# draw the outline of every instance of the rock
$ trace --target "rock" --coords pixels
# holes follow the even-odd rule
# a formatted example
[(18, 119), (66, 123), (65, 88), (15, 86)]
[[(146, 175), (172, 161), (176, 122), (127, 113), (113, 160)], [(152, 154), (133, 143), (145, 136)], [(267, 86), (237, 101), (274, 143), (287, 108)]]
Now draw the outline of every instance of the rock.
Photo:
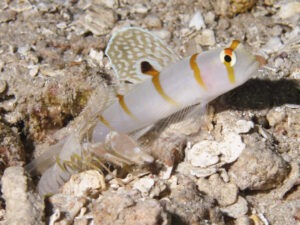
[(239, 133), (239, 134), (243, 133), (247, 133), (248, 132), (254, 127), (254, 123), (252, 121), (242, 120), (238, 120), (236, 123), (235, 132)]
[(193, 16), (189, 24), (190, 29), (191, 28), (195, 28), (196, 30), (200, 30), (201, 28), (205, 28), (205, 25), (204, 20), (200, 11), (197, 11)]
[(1, 171), (10, 166), (24, 165), (25, 157), (24, 148), (19, 137), (11, 128), (0, 122), (0, 167)]
[(242, 13), (250, 9), (254, 6), (257, 1), (258, 0), (213, 0), (211, 3), (215, 9), (215, 11), (218, 15), (227, 16), (234, 16), (239, 13)]
[(104, 52), (102, 51), (98, 51), (94, 49), (91, 49), (89, 53), (89, 54), (91, 61), (89, 64), (92, 64), (96, 66), (102, 67), (105, 65), (103, 64)]
[(118, 3), (118, 1), (116, 0), (93, 0), (92, 2), (96, 4), (102, 5), (108, 8), (113, 8), (117, 7)]
[(286, 114), (283, 108), (277, 107), (279, 108), (274, 108), (269, 111), (266, 116), (267, 119), (270, 126), (272, 127), (279, 123), (285, 118)]
[(24, 168), (16, 166), (17, 167), (10, 167), (5, 170), (2, 179), (2, 191), (6, 206), (6, 225), (20, 225), (27, 224), (34, 225), (45, 224), (42, 221), (44, 207), (44, 203), (40, 196), (32, 190), (30, 188), (30, 183), (28, 179), (25, 174)]
[(220, 159), (225, 163), (231, 163), (235, 161), (242, 153), (245, 148), (245, 144), (242, 141), (241, 136), (237, 134), (232, 132), (229, 132), (224, 135), (224, 141), (220, 142), (219, 146), (219, 150), (221, 154), (221, 155)]
[(215, 116), (216, 126), (215, 133), (217, 140), (221, 138), (225, 135), (232, 132), (238, 134), (246, 133), (250, 131), (254, 126), (254, 123), (250, 120), (244, 120), (242, 116), (234, 114), (230, 111), (224, 111), (219, 113)]
[(235, 221), (235, 225), (252, 225), (252, 222), (251, 224), (250, 220), (248, 216), (241, 216), (243, 217), (238, 217)]
[(180, 221), (180, 224), (200, 224), (202, 225), (204, 220), (208, 220), (212, 223), (223, 225), (224, 224), (223, 219), (217, 208), (215, 208), (214, 202), (212, 198), (198, 191), (196, 184), (189, 178), (181, 175), (178, 179), (177, 185), (172, 187), (170, 196), (168, 201), (165, 200), (166, 208), (172, 215), (175, 221)]
[(161, 30), (153, 30), (152, 32), (156, 35), (161, 39), (165, 41), (167, 43), (169, 43), (170, 40), (172, 35), (168, 30), (164, 29), (159, 29)]
[(236, 160), (245, 148), (245, 144), (242, 141), (239, 135), (232, 132), (229, 132), (224, 136), (224, 140), (219, 142), (206, 140), (200, 142), (194, 145), (191, 149), (187, 151), (187, 159), (193, 166), (197, 167), (201, 167), (203, 168), (211, 166), (218, 163), (222, 165), (226, 163), (230, 163)]
[(147, 177), (145, 177), (140, 179), (134, 183), (133, 187), (138, 190), (144, 195), (148, 195), (148, 194), (153, 186), (154, 186), (154, 182), (155, 183), (153, 178)]
[(0, 80), (0, 94), (1, 94), (6, 90), (7, 86), (7, 82), (4, 80)]
[(209, 179), (206, 179), (202, 178), (197, 181), (197, 183), (199, 191), (206, 193), (211, 197), (217, 200), (220, 206), (226, 206), (234, 204), (236, 202), (238, 193), (238, 187), (233, 183), (226, 183), (220, 179), (219, 175), (218, 174), (214, 174), (209, 177)]
[(104, 177), (104, 176), (97, 171), (95, 170), (89, 170), (81, 173), (76, 174), (72, 175), (69, 181), (63, 185), (61, 193), (68, 195), (77, 196), (86, 196), (94, 192), (98, 192), (106, 188)]
[(14, 11), (18, 12), (18, 13), (30, 10), (34, 7), (33, 6), (30, 2), (29, 0), (17, 1), (19, 0), (13, 0), (9, 2), (9, 8)]
[[(285, 114), (284, 119), (276, 124), (273, 130), (273, 134), (276, 139), (279, 143), (278, 144), (278, 151), (281, 152), (290, 152), (292, 158), (297, 157), (299, 153), (300, 145), (300, 140), (299, 142), (300, 134), (300, 108), (297, 107), (292, 110), (284, 109), (275, 110), (275, 116), (280, 120), (281, 115), (279, 114), (283, 113)], [(270, 119), (272, 118), (273, 120), (277, 122), (274, 116), (271, 116)]]
[(198, 177), (207, 177), (211, 175), (216, 173), (218, 170), (218, 166), (214, 165), (206, 168), (195, 167), (190, 164), (189, 162), (181, 162), (183, 163), (179, 163), (176, 169), (176, 172), (183, 174), (187, 176), (191, 176), (190, 175)]
[(79, 18), (78, 23), (80, 23), (86, 30), (91, 32), (96, 35), (103, 35), (109, 33), (109, 32), (113, 26), (117, 19), (116, 15), (112, 9), (106, 8), (100, 5), (92, 5), (85, 13), (84, 15)]
[(297, 200), (291, 201), (281, 201), (276, 203), (278, 204), (273, 204), (273, 207), (266, 207), (265, 206), (266, 210), (265, 214), (268, 219), (269, 223), (273, 225), (280, 225), (284, 224), (289, 225), (294, 225), (299, 224), (299, 216), (300, 202), (298, 198)]
[(248, 137), (244, 139), (247, 146), (238, 159), (230, 168), (229, 171), (230, 179), (234, 181), (242, 191), (246, 189), (253, 190), (267, 190), (275, 187), (281, 183), (285, 178), (289, 171), (289, 167), (288, 163), (283, 160), (280, 156), (275, 153), (266, 146), (266, 143), (258, 139), (257, 141), (254, 137)]
[(262, 47), (262, 51), (268, 54), (275, 52), (276, 52), (283, 47), (283, 44), (280, 38), (278, 37), (274, 37), (270, 38), (266, 44)]
[(149, 11), (151, 7), (150, 4), (149, 4), (146, 2), (142, 3), (139, 2), (135, 3), (132, 7), (131, 5), (130, 12), (132, 13), (145, 14)]
[(105, 224), (122, 224), (126, 225), (135, 224), (147, 224), (151, 225), (162, 224), (169, 224), (170, 222), (166, 212), (157, 200), (151, 199), (139, 199), (142, 197), (135, 191), (127, 191), (119, 189), (117, 192), (104, 192), (102, 196), (98, 200), (93, 203), (92, 213), (94, 217), (94, 221), (96, 225)]
[(187, 153), (187, 160), (190, 162), (192, 166), (205, 168), (206, 167), (213, 165), (219, 162), (219, 155), (220, 153), (218, 147), (218, 143), (214, 141), (205, 140), (193, 145), (193, 146)]
[(296, 1), (292, 2), (291, 2), (284, 4), (283, 3), (280, 7), (280, 11), (279, 9), (278, 16), (282, 19), (287, 19), (294, 16), (294, 15), (298, 15), (299, 17), (300, 9), (300, 2)]
[(215, 45), (216, 41), (215, 38), (214, 31), (209, 29), (204, 29), (202, 32), (195, 37), (195, 40), (197, 44), (205, 46), (211, 46)]
[(7, 11), (1, 11), (0, 18), (0, 23), (8, 22), (16, 19), (17, 14), (18, 13), (13, 10), (9, 10)]
[(85, 197), (78, 197), (71, 195), (59, 194), (55, 194), (49, 198), (49, 201), (52, 207), (54, 212), (52, 216), (52, 220), (57, 221), (58, 221), (62, 224), (69, 224), (74, 220), (76, 216), (78, 216), (82, 208), (86, 205), (88, 201)]
[(38, 75), (39, 71), (39, 66), (35, 65), (32, 65), (28, 66), (29, 71), (29, 75), (32, 77), (34, 77)]
[(125, 225), (138, 224), (136, 223), (153, 225), (160, 224), (167, 224), (169, 223), (167, 217), (167, 215), (157, 200), (153, 199), (149, 199), (145, 200), (141, 200), (136, 203), (135, 206), (129, 208), (124, 210), (124, 223), (121, 223)]
[(135, 189), (139, 190), (142, 196), (144, 197), (148, 196), (152, 198), (157, 197), (158, 197), (167, 190), (167, 186), (165, 180), (166, 180), (170, 177), (169, 172), (170, 174), (172, 170), (172, 168), (170, 168), (171, 170), (166, 172), (168, 176), (167, 178), (163, 177), (158, 177), (152, 174), (148, 176), (141, 178), (137, 180), (133, 177), (134, 180), (136, 180), (133, 185), (133, 189)]
[(248, 211), (248, 203), (243, 197), (239, 196), (236, 202), (233, 204), (226, 207), (221, 208), (221, 211), (229, 216), (233, 218), (239, 218), (245, 215)]
[(161, 29), (162, 27), (162, 22), (160, 18), (158, 16), (154, 15), (151, 15), (147, 16), (144, 20), (144, 22), (148, 29)]
[(210, 25), (214, 23), (216, 18), (215, 19), (216, 15), (215, 16), (214, 12), (210, 11), (205, 14), (204, 15), (205, 23)]

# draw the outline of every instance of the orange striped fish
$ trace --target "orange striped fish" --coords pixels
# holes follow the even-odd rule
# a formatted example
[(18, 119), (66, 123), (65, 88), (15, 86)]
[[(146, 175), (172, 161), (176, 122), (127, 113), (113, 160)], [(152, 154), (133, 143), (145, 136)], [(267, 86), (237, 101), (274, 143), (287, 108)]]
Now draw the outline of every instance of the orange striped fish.
[[(42, 194), (56, 191), (61, 184), (69, 177), (75, 164), (80, 161), (84, 152), (89, 152), (92, 148), (94, 153), (98, 151), (97, 155), (105, 156), (104, 160), (111, 161), (131, 162), (139, 164), (150, 162), (154, 159), (140, 150), (133, 140), (126, 135), (152, 125), (156, 122), (171, 115), (176, 112), (190, 106), (201, 103), (205, 104), (224, 93), (244, 83), (258, 69), (259, 64), (255, 57), (247, 51), (239, 41), (235, 40), (226, 48), (219, 48), (199, 54), (195, 54), (186, 58), (182, 59), (170, 49), (158, 38), (149, 32), (139, 28), (126, 28), (115, 33), (109, 42), (105, 53), (109, 58), (120, 84), (131, 83), (131, 88), (122, 95), (117, 95), (116, 101), (97, 115), (95, 122), (88, 131), (89, 135), (88, 142), (84, 142), (81, 133), (87, 133), (87, 131), (80, 130), (61, 141), (55, 146), (59, 151), (55, 164), (44, 172), (39, 184), (39, 189)], [(109, 149), (105, 145), (105, 141), (109, 137), (110, 143)], [(31, 171), (37, 165), (32, 164), (28, 167)]]

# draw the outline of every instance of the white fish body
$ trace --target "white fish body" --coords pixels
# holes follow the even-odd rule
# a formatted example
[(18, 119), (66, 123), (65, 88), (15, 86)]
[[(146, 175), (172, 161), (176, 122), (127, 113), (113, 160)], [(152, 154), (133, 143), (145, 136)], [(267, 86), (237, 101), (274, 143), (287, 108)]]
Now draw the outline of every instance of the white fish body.
[[(251, 74), (258, 69), (258, 63), (255, 58), (244, 49), (243, 45), (237, 41), (233, 41), (231, 47), (223, 49), (217, 49), (188, 57), (184, 59), (172, 62), (164, 67), (161, 66), (159, 61), (155, 61), (155, 52), (151, 53), (150, 56), (141, 55), (141, 57), (137, 57), (139, 51), (147, 51), (139, 48), (132, 58), (135, 58), (135, 64), (131, 65), (138, 79), (139, 78), (144, 81), (136, 85), (133, 89), (124, 96), (119, 96), (119, 100), (102, 112), (100, 119), (101, 120), (96, 126), (93, 133), (93, 140), (97, 142), (102, 140), (109, 131), (113, 129), (123, 133), (129, 133), (153, 123), (174, 113), (189, 106), (199, 103), (207, 103), (222, 94), (242, 84), (249, 79)], [(125, 48), (130, 40), (132, 41), (134, 36), (130, 36), (129, 40), (122, 38), (122, 42), (114, 40), (120, 36), (122, 37), (129, 33), (135, 33), (135, 39), (138, 36), (147, 36), (152, 34), (138, 28), (127, 28), (117, 33), (111, 40), (106, 52), (112, 63), (120, 64), (123, 60), (116, 60), (110, 55), (116, 55), (118, 51), (124, 51), (123, 55), (130, 55), (135, 47), (129, 48)], [(115, 71), (121, 78), (130, 80), (131, 76), (126, 76), (127, 71), (124, 72), (121, 67), (114, 65)], [(230, 57), (230, 62), (225, 62), (224, 57)], [(157, 69), (161, 68), (161, 72)]]
[[(89, 139), (90, 145), (103, 143), (110, 131), (117, 131), (118, 133), (111, 142), (122, 157), (129, 160), (137, 155), (136, 159), (131, 161), (142, 164), (152, 159), (132, 145), (131, 139), (126, 139), (123, 134), (128, 134), (148, 126), (186, 107), (199, 103), (204, 104), (224, 93), (244, 83), (257, 70), (259, 65), (254, 56), (247, 52), (242, 44), (234, 40), (228, 48), (220, 48), (181, 59), (159, 39), (147, 31), (137, 28), (125, 28), (115, 34), (109, 42), (106, 52), (120, 81), (129, 81), (135, 85), (125, 94), (117, 96), (117, 100), (103, 111), (98, 114)], [(72, 171), (62, 171), (60, 164), (55, 164), (44, 173), (39, 184), (40, 194), (55, 192)], [(61, 148), (59, 157), (61, 161), (69, 161), (72, 155), (81, 155), (84, 148), (78, 133), (86, 133), (82, 130), (73, 134), (60, 143)], [(122, 146), (122, 142), (131, 147), (126, 149)], [(107, 157), (115, 157), (108, 152)], [(107, 153), (100, 151), (99, 155)], [(102, 144), (98, 149), (102, 149)]]

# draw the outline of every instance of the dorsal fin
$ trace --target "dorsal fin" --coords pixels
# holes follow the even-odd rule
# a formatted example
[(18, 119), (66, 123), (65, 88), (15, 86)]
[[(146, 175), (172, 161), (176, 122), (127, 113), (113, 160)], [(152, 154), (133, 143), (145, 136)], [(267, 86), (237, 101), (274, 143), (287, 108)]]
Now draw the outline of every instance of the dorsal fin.
[[(165, 67), (171, 63), (180, 59), (180, 57), (174, 52), (160, 39), (149, 32), (140, 28), (132, 27), (128, 27), (122, 29), (113, 35), (109, 42), (105, 53), (107, 55), (118, 78), (122, 82), (127, 81), (133, 84), (136, 84), (142, 82), (150, 77), (149, 74), (150, 70), (147, 70), (147, 66), (150, 66), (159, 72)], [(145, 69), (149, 73), (145, 73)]]

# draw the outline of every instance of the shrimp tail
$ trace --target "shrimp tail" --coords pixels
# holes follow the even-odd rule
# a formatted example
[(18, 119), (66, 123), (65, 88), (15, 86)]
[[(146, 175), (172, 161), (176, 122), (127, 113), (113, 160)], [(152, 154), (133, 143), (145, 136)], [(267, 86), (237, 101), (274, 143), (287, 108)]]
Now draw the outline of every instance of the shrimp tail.
[(41, 195), (56, 193), (61, 185), (69, 179), (72, 174), (77, 171), (73, 168), (76, 164), (76, 160), (73, 159), (78, 159), (78, 161), (81, 156), (81, 145), (77, 134), (75, 133), (68, 136), (59, 141), (56, 145), (50, 146), (48, 150), (39, 157), (31, 162), (24, 168), (32, 175), (43, 174), (38, 184), (38, 190)]

